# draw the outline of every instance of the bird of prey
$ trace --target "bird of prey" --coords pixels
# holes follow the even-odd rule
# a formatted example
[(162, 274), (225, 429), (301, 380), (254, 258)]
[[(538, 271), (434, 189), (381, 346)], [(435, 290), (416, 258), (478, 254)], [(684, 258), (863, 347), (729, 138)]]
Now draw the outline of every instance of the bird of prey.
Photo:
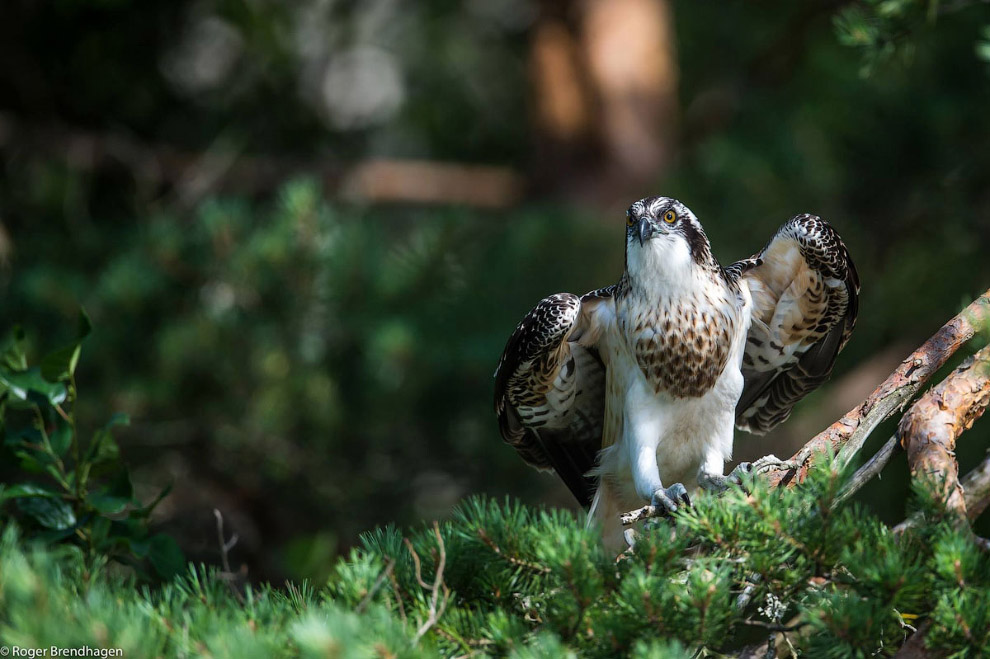
[(651, 197), (636, 202), (626, 211), (625, 270), (616, 284), (579, 296), (563, 292), (545, 298), (523, 318), (508, 341), (495, 374), (495, 408), (502, 436), (533, 467), (555, 470), (583, 506), (590, 507), (589, 519), (600, 522), (608, 546), (621, 547), (622, 535), (619, 514), (649, 503), (671, 512), (688, 500), (688, 488), (722, 491), (731, 480), (722, 473), (732, 451), (734, 427), (762, 435), (786, 419), (797, 402), (829, 378), (836, 356), (848, 341), (857, 316), (859, 280), (843, 240), (825, 220), (810, 214), (797, 215), (782, 225), (759, 254), (724, 267), (714, 258), (708, 238), (695, 214), (681, 202), (669, 197)]

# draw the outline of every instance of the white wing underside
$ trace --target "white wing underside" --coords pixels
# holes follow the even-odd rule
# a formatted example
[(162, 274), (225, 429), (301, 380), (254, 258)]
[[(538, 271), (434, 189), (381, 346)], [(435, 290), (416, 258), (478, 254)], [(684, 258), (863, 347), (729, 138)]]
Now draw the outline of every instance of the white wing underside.
[(737, 406), (737, 426), (761, 435), (785, 420), (796, 403), (828, 378), (836, 356), (848, 339), (856, 319), (859, 284), (855, 269), (844, 245), (830, 225), (814, 216), (798, 216), (781, 227), (761, 253), (751, 259), (740, 277), (740, 284), (748, 287), (753, 301), (752, 319), (743, 360), (743, 370), (746, 386)]

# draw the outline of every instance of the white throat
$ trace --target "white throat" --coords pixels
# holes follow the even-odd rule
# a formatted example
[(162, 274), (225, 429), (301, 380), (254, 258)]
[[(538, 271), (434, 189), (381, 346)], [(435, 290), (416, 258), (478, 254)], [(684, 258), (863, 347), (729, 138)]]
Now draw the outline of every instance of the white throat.
[(689, 294), (697, 290), (703, 283), (703, 269), (697, 266), (692, 259), (689, 248), (685, 240), (679, 236), (671, 235), (662, 235), (647, 241), (641, 246), (637, 243), (629, 245), (627, 252), (627, 271), (632, 287), (649, 296), (676, 297)]

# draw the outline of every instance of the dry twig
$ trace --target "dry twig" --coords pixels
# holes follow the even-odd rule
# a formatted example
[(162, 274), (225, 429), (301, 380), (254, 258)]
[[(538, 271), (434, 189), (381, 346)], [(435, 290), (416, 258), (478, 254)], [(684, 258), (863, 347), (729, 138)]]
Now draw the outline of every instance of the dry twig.
[(889, 461), (901, 448), (898, 437), (894, 434), (868, 462), (858, 469), (836, 498), (835, 503), (837, 505), (845, 501), (872, 479), (880, 473)]
[(375, 581), (371, 587), (363, 597), (356, 608), (356, 613), (362, 613), (385, 582), (385, 580), (391, 577), (396, 562), (390, 557), (377, 576)]
[(237, 544), (239, 537), (235, 532), (228, 541), (226, 540), (223, 525), (223, 519), (222, 515), (218, 509), (214, 508), (213, 511), (216, 521), (218, 541), (221, 557), (222, 572), (220, 576), (228, 585), (232, 593), (239, 603), (243, 603), (244, 599), (240, 589), (233, 584), (239, 577), (243, 577), (246, 573), (243, 571), (239, 574), (232, 571), (229, 560), (229, 551)]
[(213, 511), (216, 521), (216, 525), (221, 556), (221, 562), (224, 572), (231, 574), (233, 573), (229, 561), (229, 551), (237, 544), (239, 537), (235, 532), (228, 541), (226, 541), (223, 526), (223, 519), (222, 515), (218, 509), (214, 508)]
[(432, 586), (425, 584), (422, 580), (419, 569), (419, 558), (408, 541), (407, 546), (413, 556), (417, 569), (417, 578), (422, 586), (432, 593), (430, 600), (429, 614), (426, 620), (419, 627), (414, 638), (414, 643), (418, 643), (419, 639), (424, 635), (435, 625), (446, 609), (449, 599), (450, 591), (443, 581), (443, 576), (446, 560), (445, 546), (440, 532), (438, 523), (434, 522), (433, 527), (438, 546), (438, 562)]

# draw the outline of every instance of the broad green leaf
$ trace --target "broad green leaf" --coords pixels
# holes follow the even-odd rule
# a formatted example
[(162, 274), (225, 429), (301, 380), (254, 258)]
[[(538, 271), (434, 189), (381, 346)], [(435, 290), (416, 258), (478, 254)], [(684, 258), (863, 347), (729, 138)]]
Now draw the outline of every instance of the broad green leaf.
[(119, 448), (112, 434), (105, 429), (101, 429), (96, 432), (87, 452), (86, 457), (86, 461), (96, 465), (102, 464), (116, 460), (119, 456)]
[(75, 525), (71, 525), (63, 529), (50, 529), (39, 532), (36, 537), (44, 543), (52, 544), (57, 543), (74, 534), (76, 530)]
[(60, 419), (54, 431), (49, 436), (50, 444), (53, 452), (60, 457), (64, 456), (70, 447), (72, 440), (72, 429), (70, 425)]
[(50, 462), (50, 458), (43, 453), (38, 451), (24, 450), (15, 450), (13, 452), (16, 457), (20, 459), (20, 468), (31, 473), (43, 473)]
[(185, 557), (173, 538), (163, 534), (158, 534), (150, 538), (149, 559), (156, 572), (164, 579), (169, 579), (185, 571)]
[(47, 528), (57, 530), (65, 530), (75, 525), (76, 517), (70, 505), (61, 499), (53, 498), (31, 497), (33, 498), (20, 498), (16, 500), (18, 508), (25, 514), (33, 518), (41, 525)]
[(133, 488), (128, 471), (122, 467), (107, 486), (107, 493), (113, 496), (130, 499), (133, 495)]
[(103, 551), (103, 546), (107, 541), (112, 525), (112, 521), (105, 517), (97, 517), (93, 522), (90, 529), (92, 541), (97, 548)]
[(0, 364), (0, 383), (6, 387), (13, 401), (21, 403), (20, 407), (28, 407), (37, 402), (38, 398), (51, 405), (58, 405), (65, 401), (67, 394), (66, 388), (63, 384), (50, 382), (44, 378), (38, 368), (32, 368), (25, 371), (15, 371)]
[(0, 501), (18, 498), (32, 498), (36, 497), (47, 498), (60, 498), (60, 493), (46, 486), (32, 483), (26, 483), (6, 486), (0, 494)]
[(77, 326), (76, 341), (81, 342), (91, 334), (92, 330), (92, 324), (90, 319), (84, 309), (80, 307), (79, 311), (79, 315), (77, 319)]
[(41, 372), (43, 377), (50, 382), (59, 382), (72, 376), (76, 368), (81, 351), (82, 343), (91, 331), (91, 323), (85, 311), (80, 309), (79, 319), (76, 340), (50, 353), (43, 358), (41, 364)]
[(39, 446), (43, 443), (40, 431), (33, 426), (22, 426), (17, 428), (7, 428), (5, 433), (4, 444), (13, 448), (22, 448), (26, 444), (32, 446)]
[(108, 485), (87, 495), (86, 500), (91, 505), (100, 513), (106, 515), (120, 514), (133, 502), (133, 488), (127, 471), (122, 469)]
[(103, 515), (114, 515), (123, 512), (131, 502), (130, 497), (119, 497), (108, 494), (104, 492), (96, 492), (86, 495), (86, 502)]
[(93, 439), (86, 452), (85, 461), (93, 466), (104, 465), (117, 460), (119, 456), (119, 449), (116, 441), (111, 432), (112, 427), (130, 424), (128, 415), (121, 413), (117, 413), (101, 428), (94, 433)]
[(23, 348), (23, 343), (25, 339), (25, 334), (23, 330), (20, 326), (16, 326), (12, 331), (10, 336), (7, 340), (0, 356), (0, 367), (4, 367), (13, 371), (22, 371), (27, 370), (27, 360)]
[(81, 351), (81, 343), (74, 343), (58, 349), (44, 356), (41, 362), (41, 375), (50, 382), (59, 382), (70, 377), (75, 371)]

